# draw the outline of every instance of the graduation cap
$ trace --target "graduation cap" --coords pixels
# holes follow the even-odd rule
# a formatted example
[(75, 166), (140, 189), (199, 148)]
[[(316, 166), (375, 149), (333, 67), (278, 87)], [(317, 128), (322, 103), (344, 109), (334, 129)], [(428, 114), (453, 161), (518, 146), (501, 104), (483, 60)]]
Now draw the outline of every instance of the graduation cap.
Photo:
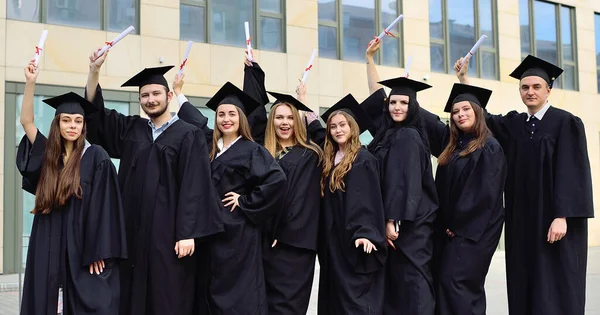
[(121, 85), (121, 87), (136, 86), (140, 88), (146, 85), (151, 84), (158, 84), (164, 86), (168, 88), (168, 84), (164, 76), (168, 71), (175, 66), (171, 65), (169, 66), (156, 67), (150, 68), (146, 68), (141, 71), (127, 81)]
[(459, 102), (466, 101), (472, 102), (484, 108), (485, 108), (491, 96), (492, 92), (491, 90), (486, 89), (475, 86), (457, 83), (455, 83), (453, 87), (446, 105), (444, 111), (448, 113), (451, 113), (453, 105)]
[(546, 61), (531, 55), (528, 55), (514, 71), (509, 75), (512, 77), (520, 80), (526, 77), (531, 76), (536, 76), (541, 78), (545, 80), (548, 84), (551, 89), (554, 81), (562, 74), (563, 71), (564, 70)]
[(239, 107), (246, 116), (250, 115), (254, 110), (260, 106), (260, 103), (250, 96), (238, 88), (230, 82), (226, 82), (220, 89), (206, 104), (207, 107), (216, 112), (219, 105), (224, 104), (230, 104)]
[(55, 116), (62, 114), (79, 114), (85, 117), (90, 115), (97, 111), (97, 107), (86, 99), (77, 94), (73, 92), (70, 92), (51, 98), (42, 101), (47, 104), (56, 109)]
[(373, 123), (366, 112), (352, 95), (348, 94), (343, 98), (335, 104), (328, 109), (321, 117), (326, 123), (328, 118), (335, 111), (341, 110), (351, 115), (356, 121), (359, 127), (361, 135), (364, 131), (373, 127)]
[(416, 99), (417, 92), (433, 87), (428, 84), (403, 77), (399, 77), (378, 82), (380, 84), (388, 87), (392, 89), (389, 95), (405, 95)]
[(312, 110), (301, 102), (291, 95), (287, 94), (283, 94), (274, 92), (267, 91), (267, 93), (276, 98), (276, 100), (275, 104), (280, 103), (285, 103), (289, 104), (293, 106), (298, 110), (302, 111), (311, 112)]

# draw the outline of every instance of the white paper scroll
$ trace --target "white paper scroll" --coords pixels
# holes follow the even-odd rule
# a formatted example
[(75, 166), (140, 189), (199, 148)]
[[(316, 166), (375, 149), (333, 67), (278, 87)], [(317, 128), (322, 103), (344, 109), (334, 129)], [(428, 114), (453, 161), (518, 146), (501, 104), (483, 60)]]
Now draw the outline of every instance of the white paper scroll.
[(193, 46), (193, 41), (188, 41), (185, 53), (183, 59), (183, 60), (180, 65), (178, 73), (178, 76), (182, 76), (181, 75), (186, 64), (188, 59), (189, 54), (191, 50), (192, 44)]
[(470, 57), (474, 55), (477, 50), (482, 43), (487, 37), (487, 35), (482, 35), (480, 38), (467, 54), (465, 56), (462, 60), (461, 65), (462, 67), (466, 61), (466, 60), (470, 59)]
[(403, 19), (403, 14), (400, 14), (388, 27), (383, 30), (381, 34), (377, 37), (376, 41), (378, 41), (382, 39), (386, 34), (391, 34), (391, 30), (395, 27), (398, 22)]
[(249, 24), (246, 20), (246, 22), (244, 22), (245, 32), (246, 40), (247, 52), (249, 61), (252, 62), (253, 60), (252, 49), (251, 42), (251, 38), (249, 28)]
[(97, 56), (99, 57), (101, 56), (108, 50), (130, 33), (134, 31), (136, 29), (132, 26), (129, 26), (129, 27), (117, 36), (111, 41), (110, 42), (106, 42), (106, 45), (98, 52)]
[(44, 30), (41, 35), (38, 45), (37, 44), (36, 49), (34, 57), (34, 64), (36, 68), (37, 68), (40, 56), (44, 46), (48, 34), (48, 30)]
[(309, 72), (311, 71), (313, 64), (315, 58), (317, 53), (317, 49), (313, 49), (312, 55), (304, 71), (303, 77), (302, 79), (302, 83), (305, 83), (308, 77)]

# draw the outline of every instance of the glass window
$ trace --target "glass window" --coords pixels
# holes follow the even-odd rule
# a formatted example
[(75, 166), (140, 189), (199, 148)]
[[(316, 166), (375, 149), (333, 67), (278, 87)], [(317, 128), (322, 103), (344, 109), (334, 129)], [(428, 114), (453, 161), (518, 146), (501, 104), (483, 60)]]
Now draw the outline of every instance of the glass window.
[(318, 30), (319, 35), (318, 39), (319, 41), (319, 57), (336, 59), (338, 57), (337, 50), (337, 32), (336, 28), (327, 26), (319, 25)]
[(138, 7), (137, 0), (105, 0), (108, 1), (108, 21), (107, 30), (119, 33), (131, 25), (136, 25), (136, 8)]
[[(453, 0), (448, 7), (448, 17), (449, 37), (450, 57), (449, 64), (454, 65), (455, 61), (462, 57), (470, 50), (477, 39), (475, 37), (474, 10), (472, 0)], [(474, 55), (470, 60), (471, 67), (475, 67), (477, 64)]]
[(260, 17), (260, 48), (262, 49), (274, 51), (283, 51), (282, 42), (282, 20), (277, 18), (265, 17)]
[(482, 78), (491, 79), (495, 79), (497, 78), (496, 73), (497, 73), (496, 64), (496, 60), (495, 53), (482, 50), (481, 55), (482, 59), (481, 72), (481, 76)]
[(101, 1), (95, 0), (55, 0), (51, 1), (46, 1), (45, 4), (48, 23), (53, 24), (73, 26), (80, 27), (97, 29), (101, 29), (102, 23), (101, 16), (102, 12)]
[(435, 44), (431, 43), (430, 46), (431, 69), (432, 71), (439, 72), (445, 72), (445, 66), (444, 59), (445, 61), (444, 52), (444, 46), (439, 44)]
[[(390, 31), (399, 38), (396, 39), (383, 41), (381, 51), (382, 49), (382, 59), (381, 63), (382, 65), (399, 67), (400, 65), (400, 27), (399, 28), (400, 22)], [(395, 0), (380, 0), (381, 13), (380, 14), (380, 29), (382, 30), (389, 26), (389, 25), (398, 15), (398, 2)]]
[(319, 20), (330, 21), (335, 22), (337, 21), (336, 14), (336, 0), (318, 0), (318, 16)]
[(40, 21), (40, 0), (7, 0), (7, 18), (10, 19), (29, 21), (36, 22)]
[(186, 40), (192, 40), (196, 42), (206, 42), (205, 33), (205, 8), (201, 6), (197, 6), (181, 4), (180, 9), (180, 35), (181, 39)]
[(495, 47), (493, 18), (492, 14), (493, 10), (491, 0), (479, 0), (479, 17), (479, 27), (480, 33), (477, 39), (482, 35), (487, 35), (489, 38), (482, 43), (481, 47), (488, 47), (493, 48)]
[(535, 1), (534, 4), (534, 15), (535, 43), (538, 57), (554, 64), (558, 64), (557, 34), (556, 29), (556, 20), (555, 5), (550, 3)]
[(519, 0), (519, 9), (520, 31), (521, 53), (526, 55), (531, 53), (531, 49), (530, 45), (531, 41), (530, 34), (530, 27), (529, 4), (530, 0)]
[(343, 60), (362, 61), (365, 59), (365, 46), (373, 37), (376, 32), (375, 27), (375, 10), (373, 1), (364, 1), (342, 0), (343, 28)]
[(210, 9), (212, 21), (212, 25), (210, 29), (211, 35), (211, 42), (217, 44), (223, 44), (244, 47), (245, 43), (244, 22), (246, 21), (250, 22), (250, 34), (253, 34), (254, 23), (251, 23), (253, 15), (252, 1), (232, 0), (213, 1)]
[(280, 13), (281, 11), (281, 0), (260, 0), (260, 10), (265, 12)]
[(434, 39), (439, 39), (443, 40), (444, 38), (443, 30), (442, 0), (429, 0), (429, 13), (430, 33), (430, 37)]
[(597, 79), (598, 93), (600, 93), (600, 14), (596, 13), (594, 17), (595, 19), (595, 48), (596, 54), (597, 74)]

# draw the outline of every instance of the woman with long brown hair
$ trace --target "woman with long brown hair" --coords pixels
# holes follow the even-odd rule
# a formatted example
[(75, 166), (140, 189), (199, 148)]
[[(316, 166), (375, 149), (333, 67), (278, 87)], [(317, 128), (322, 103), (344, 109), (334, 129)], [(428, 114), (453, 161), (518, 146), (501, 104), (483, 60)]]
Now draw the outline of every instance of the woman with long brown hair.
[(383, 314), (383, 268), (387, 254), (385, 238), (383, 206), (377, 160), (360, 144), (359, 135), (371, 126), (371, 122), (356, 100), (349, 94), (321, 116), (326, 123), (326, 136), (324, 146), (324, 164), (320, 185), (323, 198), (321, 210), (319, 244), (318, 250), (320, 269), (318, 307), (318, 314)]
[[(286, 176), (271, 154), (262, 146), (253, 141), (247, 117), (259, 106), (258, 102), (232, 84), (228, 82), (206, 103), (207, 107), (215, 111), (215, 123), (212, 132), (212, 141), (209, 141), (212, 178), (218, 194), (223, 197), (223, 217), (225, 232), (217, 235), (209, 242), (209, 265), (208, 302), (211, 314), (266, 314), (268, 309), (263, 268), (262, 251), (262, 227), (279, 212), (284, 195), (280, 192), (286, 184)], [(207, 119), (188, 102), (184, 102), (178, 114), (181, 119), (204, 129)], [(179, 95), (182, 83), (179, 79), (175, 91)], [(198, 299), (207, 299), (201, 295)]]
[(23, 98), (20, 118), (25, 134), (18, 147), (17, 167), (23, 178), (23, 189), (35, 195), (34, 220), (28, 248), (21, 315), (58, 314), (118, 314), (120, 287), (117, 260), (126, 258), (126, 245), (123, 214), (116, 170), (107, 153), (99, 146), (87, 144), (85, 140), (86, 130), (84, 116), (96, 111), (94, 105), (72, 92), (43, 101), (56, 109), (47, 139), (37, 128), (34, 121), (33, 98), (38, 72), (32, 60), (25, 69), (26, 85)]
[(505, 157), (501, 146), (491, 133), (486, 124), (484, 109), (493, 91), (473, 86), (455, 83), (444, 110), (451, 115), (449, 127), (440, 122), (438, 117), (422, 109), (422, 111), (428, 134), (431, 140), (433, 154), (438, 157), (438, 167), (436, 175), (436, 184), (440, 202), (440, 206), (435, 224), (436, 232), (435, 259), (437, 298), (436, 313), (441, 315), (462, 314), (486, 314), (486, 301), (484, 284), (491, 260), (500, 239), (504, 218), (503, 196), (502, 192), (507, 172)]

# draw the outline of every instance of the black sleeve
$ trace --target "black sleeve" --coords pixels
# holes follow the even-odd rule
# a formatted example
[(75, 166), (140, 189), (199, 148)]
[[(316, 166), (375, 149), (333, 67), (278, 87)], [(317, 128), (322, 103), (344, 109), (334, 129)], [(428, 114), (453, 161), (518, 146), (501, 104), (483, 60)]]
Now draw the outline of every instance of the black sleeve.
[(422, 108), (420, 108), (422, 118), (429, 142), (429, 146), (432, 156), (439, 157), (446, 147), (449, 140), (449, 129), (447, 125), (440, 120), (438, 116)]
[(366, 99), (361, 103), (361, 107), (363, 107), (369, 117), (373, 121), (374, 129), (369, 131), (373, 134), (376, 134), (380, 126), (382, 126), (384, 114), (387, 110), (387, 96), (384, 89), (382, 88), (373, 93)]
[(555, 218), (567, 217), (594, 218), (593, 197), (590, 164), (588, 155), (586, 138), (584, 126), (581, 120), (577, 117), (571, 116), (563, 124), (556, 145), (556, 157), (554, 183), (554, 208)]
[(326, 128), (323, 127), (318, 119), (309, 124), (307, 130), (308, 135), (311, 140), (322, 148), (323, 148), (325, 142), (326, 136)]
[(280, 192), (281, 189), (286, 187), (286, 176), (279, 165), (266, 149), (259, 146), (251, 152), (250, 161), (250, 172), (246, 180), (252, 183), (257, 183), (251, 192), (240, 196), (238, 201), (240, 206), (240, 209), (250, 221), (257, 225), (262, 225), (269, 219), (275, 216), (283, 201), (285, 194)]
[(178, 113), (178, 117), (182, 120), (195, 126), (199, 128), (203, 132), (206, 144), (210, 148), (212, 144), (213, 131), (208, 125), (208, 118), (203, 115), (198, 109), (189, 102), (185, 102), (180, 108)]
[(36, 190), (44, 160), (44, 156), (47, 139), (38, 129), (33, 145), (25, 135), (22, 139), (18, 147), (16, 161), (17, 168), (23, 178), (22, 181), (22, 189), (30, 193), (35, 195)]
[(83, 238), (81, 262), (81, 266), (88, 266), (97, 261), (108, 259), (123, 259), (127, 258), (127, 250), (124, 217), (121, 195), (119, 187), (116, 169), (110, 160), (106, 159), (99, 163), (95, 170), (92, 184), (90, 199), (86, 210), (83, 216)]
[(251, 67), (245, 66), (244, 70), (243, 91), (259, 102), (261, 106), (260, 106), (247, 116), (253, 139), (256, 143), (263, 144), (264, 142), (265, 133), (267, 122), (267, 115), (265, 105), (269, 103), (269, 100), (266, 92), (265, 83), (265, 74), (257, 62), (252, 62), (253, 66)]
[(178, 179), (180, 179), (179, 186), (180, 187), (176, 212), (176, 229), (175, 233), (176, 241), (195, 238), (202, 238), (223, 231), (223, 223), (219, 213), (222, 211), (221, 202), (212, 182), (210, 164), (208, 150), (201, 130), (196, 130), (187, 135), (182, 144), (179, 159)]
[(99, 84), (96, 88), (96, 93), (93, 102), (98, 111), (91, 115), (86, 117), (86, 138), (90, 143), (99, 145), (106, 150), (110, 157), (115, 158), (120, 158), (123, 151), (124, 138), (139, 116), (128, 116), (121, 114), (114, 110), (109, 110), (105, 108), (101, 88)]
[[(495, 138), (499, 141), (501, 145), (505, 146), (508, 142), (510, 137), (508, 123), (506, 120), (506, 117), (500, 114), (489, 114), (486, 109), (485, 112), (486, 123)], [(508, 114), (513, 115), (517, 113), (514, 111)]]

